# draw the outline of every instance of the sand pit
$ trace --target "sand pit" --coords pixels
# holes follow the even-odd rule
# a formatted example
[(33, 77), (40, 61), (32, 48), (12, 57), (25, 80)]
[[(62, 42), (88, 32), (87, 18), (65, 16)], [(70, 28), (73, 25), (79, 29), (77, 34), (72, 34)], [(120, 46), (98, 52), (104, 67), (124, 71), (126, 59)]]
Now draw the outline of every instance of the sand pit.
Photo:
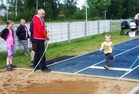
[[(40, 71), (33, 72), (29, 77), (25, 78), (24, 77), (32, 71), (28, 70), (21, 70), (17, 69), (13, 71), (6, 71), (0, 72), (0, 94), (102, 94), (116, 82), (116, 80), (105, 79), (99, 78), (88, 77), (64, 74), (52, 73), (43, 73)], [(138, 86), (138, 82), (126, 81), (120, 81), (112, 90), (109, 94), (128, 94), (137, 84)]]

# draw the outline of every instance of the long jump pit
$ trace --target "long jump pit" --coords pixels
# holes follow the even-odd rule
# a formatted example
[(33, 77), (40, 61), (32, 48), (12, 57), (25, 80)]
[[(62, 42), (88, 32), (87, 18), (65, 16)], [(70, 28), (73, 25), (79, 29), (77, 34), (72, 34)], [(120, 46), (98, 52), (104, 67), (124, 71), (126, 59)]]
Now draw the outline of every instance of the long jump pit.
[[(52, 71), (53, 72), (45, 73), (40, 71), (36, 71), (27, 77), (24, 76), (28, 75), (31, 71), (31, 69), (16, 69), (12, 71), (8, 71), (4, 70), (0, 71), (0, 94), (103, 94), (118, 80), (114, 79), (110, 79), (94, 77), (85, 76), (68, 74), (57, 73)], [(128, 94), (133, 88), (137, 86), (139, 82), (137, 81), (133, 81), (121, 80), (116, 86), (112, 88), (112, 90), (107, 94)]]

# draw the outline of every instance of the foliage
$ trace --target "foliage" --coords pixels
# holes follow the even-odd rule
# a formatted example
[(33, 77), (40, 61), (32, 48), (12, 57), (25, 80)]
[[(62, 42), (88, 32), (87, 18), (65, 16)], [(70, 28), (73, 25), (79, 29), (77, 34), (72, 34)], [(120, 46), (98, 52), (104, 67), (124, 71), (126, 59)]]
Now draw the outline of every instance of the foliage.
[(108, 18), (112, 19), (116, 19), (120, 17), (122, 17), (123, 13), (124, 15), (125, 10), (126, 9), (122, 7), (123, 3), (124, 3), (123, 0), (111, 0), (111, 4), (108, 8)]
[[(138, 13), (139, 9), (138, 4), (139, 6), (139, 0), (84, 0), (87, 1), (87, 6), (86, 3), (80, 8), (77, 7), (77, 0), (63, 0), (62, 4), (61, 1), (62, 0), (7, 0), (8, 3), (9, 1), (9, 11), (8, 13), (9, 19), (13, 20), (15, 22), (19, 21), (22, 17), (23, 18), (28, 22), (29, 22), (33, 19), (32, 18), (39, 8), (41, 8), (45, 9), (46, 13), (45, 20), (48, 21), (67, 21), (80, 20), (84, 19), (85, 21), (86, 9), (86, 5), (87, 7), (87, 15), (88, 20), (92, 20), (109, 19), (119, 19), (123, 18), (124, 19), (131, 18), (135, 17), (133, 16)], [(0, 9), (2, 8), (7, 9), (7, 6), (2, 3), (1, 2)], [(7, 15), (5, 15), (5, 17), (0, 18), (1, 20), (5, 21)]]
[(135, 14), (136, 15), (139, 11), (139, 7), (136, 7), (139, 5), (139, 1), (137, 0), (111, 0), (111, 4), (108, 8), (108, 18), (111, 19), (109, 18), (114, 19), (121, 18), (125, 19), (129, 18), (133, 18)]
[(89, 17), (93, 17), (91, 18), (97, 17), (101, 17), (99, 16), (104, 17), (102, 15), (104, 11), (106, 11), (108, 6), (110, 5), (110, 0), (87, 0), (87, 1), (89, 8)]
[(125, 11), (122, 17), (125, 18), (127, 18), (134, 17), (136, 13), (137, 14), (139, 11), (139, 6), (138, 8), (139, 1), (137, 0), (124, 0), (123, 7), (124, 9), (125, 7)]
[(62, 11), (63, 11), (65, 16), (67, 19), (72, 18), (71, 14), (72, 16), (76, 11), (77, 9), (76, 4), (76, 0), (64, 0), (64, 5)]

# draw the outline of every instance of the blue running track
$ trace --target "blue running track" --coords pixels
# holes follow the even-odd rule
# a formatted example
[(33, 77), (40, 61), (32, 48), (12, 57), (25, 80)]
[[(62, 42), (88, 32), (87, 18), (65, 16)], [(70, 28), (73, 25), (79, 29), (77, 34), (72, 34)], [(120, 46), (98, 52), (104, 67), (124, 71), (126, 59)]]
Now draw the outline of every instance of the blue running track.
[(138, 38), (118, 44), (114, 45), (114, 50), (112, 55), (115, 56), (115, 60), (116, 59), (113, 63), (113, 61), (110, 62), (110, 66), (109, 70), (104, 69), (103, 67), (105, 63), (105, 57), (104, 53), (99, 51), (100, 50), (95, 51), (82, 55), (74, 57), (59, 62), (53, 63), (55, 64), (48, 65), (50, 69), (56, 72), (65, 73), (77, 74), (100, 77), (113, 78), (118, 78), (122, 76), (125, 72), (130, 71), (132, 71), (131, 72), (123, 78), (133, 80), (139, 80), (139, 68), (136, 68), (134, 71), (133, 68), (135, 68), (138, 64), (139, 66), (139, 60), (136, 62), (135, 63), (131, 69), (129, 69), (136, 59), (139, 54), (139, 38)]

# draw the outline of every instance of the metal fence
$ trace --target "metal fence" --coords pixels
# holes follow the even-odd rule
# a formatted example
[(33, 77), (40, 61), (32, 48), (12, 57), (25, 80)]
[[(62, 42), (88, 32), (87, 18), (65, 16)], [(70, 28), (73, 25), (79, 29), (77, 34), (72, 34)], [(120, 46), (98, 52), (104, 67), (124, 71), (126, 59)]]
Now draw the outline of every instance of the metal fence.
[[(47, 28), (50, 32), (50, 43), (54, 43), (58, 42), (67, 41), (70, 43), (70, 40), (78, 38), (90, 36), (91, 35), (100, 34), (104, 32), (111, 32), (113, 28), (118, 27), (118, 28), (120, 27), (119, 22), (120, 24), (120, 20), (99, 20), (101, 21), (96, 21), (80, 22), (69, 22), (53, 23), (46, 23), (47, 27)], [(15, 33), (14, 37), (15, 35), (15, 49), (23, 49), (22, 45), (20, 44), (16, 35)], [(0, 51), (2, 51), (6, 50), (6, 46), (5, 42), (1, 37), (0, 40)], [(20, 24), (15, 24), (13, 28), (16, 33), (16, 30), (19, 25)], [(0, 31), (5, 28), (6, 25), (0, 25)], [(28, 38), (29, 43), (29, 47), (31, 47), (31, 44), (29, 39)], [(29, 24), (26, 24), (26, 25), (29, 31)], [(116, 24), (117, 23), (119, 24)]]

